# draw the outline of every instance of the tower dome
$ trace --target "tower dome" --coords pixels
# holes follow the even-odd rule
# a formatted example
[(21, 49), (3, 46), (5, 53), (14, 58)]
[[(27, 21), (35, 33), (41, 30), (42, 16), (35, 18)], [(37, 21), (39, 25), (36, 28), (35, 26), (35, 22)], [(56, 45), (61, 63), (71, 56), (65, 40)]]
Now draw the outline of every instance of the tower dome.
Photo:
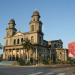
[(34, 11), (32, 16), (40, 16), (39, 12), (37, 10), (35, 11)]
[(10, 19), (9, 23), (7, 24), (12, 24), (16, 25), (15, 22), (15, 20), (14, 19)]

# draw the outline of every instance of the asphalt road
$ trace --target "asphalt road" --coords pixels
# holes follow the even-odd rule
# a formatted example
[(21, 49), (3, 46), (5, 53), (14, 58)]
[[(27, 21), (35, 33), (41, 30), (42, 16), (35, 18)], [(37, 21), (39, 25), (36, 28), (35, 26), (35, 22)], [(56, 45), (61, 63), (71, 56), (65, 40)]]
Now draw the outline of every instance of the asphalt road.
[[(10, 66), (0, 66), (0, 75), (75, 75), (75, 67), (71, 67), (61, 68), (57, 68), (43, 67), (24, 67)], [(72, 71), (73, 69), (73, 73)]]

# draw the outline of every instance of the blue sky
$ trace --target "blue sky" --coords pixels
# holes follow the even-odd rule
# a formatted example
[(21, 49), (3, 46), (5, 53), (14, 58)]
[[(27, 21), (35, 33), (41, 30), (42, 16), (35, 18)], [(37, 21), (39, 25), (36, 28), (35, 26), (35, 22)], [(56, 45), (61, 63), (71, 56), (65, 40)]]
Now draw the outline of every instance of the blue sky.
[(41, 20), (43, 23), (43, 29), (44, 35), (44, 39), (49, 40), (53, 40), (62, 39), (62, 40), (64, 44), (64, 48), (67, 48), (68, 43), (74, 41), (75, 41), (75, 0), (0, 0), (0, 44), (1, 42), (4, 46), (4, 42), (5, 30), (8, 25), (9, 20), (12, 18), (14, 18), (16, 22), (16, 27), (18, 30), (19, 31), (25, 32), (29, 31), (29, 23), (31, 19), (31, 16), (34, 10), (37, 10), (35, 9), (39, 10), (41, 16)]

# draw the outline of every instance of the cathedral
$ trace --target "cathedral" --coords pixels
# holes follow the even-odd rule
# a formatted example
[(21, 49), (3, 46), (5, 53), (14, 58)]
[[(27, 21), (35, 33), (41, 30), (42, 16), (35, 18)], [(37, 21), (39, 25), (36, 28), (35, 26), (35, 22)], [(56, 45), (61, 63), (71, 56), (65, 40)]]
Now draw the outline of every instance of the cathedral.
[[(64, 53), (65, 55), (67, 50), (64, 50), (63, 48), (63, 44), (62, 40), (58, 39), (60, 40), (56, 40), (50, 41), (44, 40), (44, 34), (42, 30), (42, 24), (43, 24), (41, 20), (40, 19), (41, 17), (39, 12), (38, 11), (34, 11), (31, 17), (31, 19), (29, 23), (29, 28), (30, 28), (28, 32), (18, 32), (16, 27), (15, 29), (16, 24), (14, 19), (11, 19), (8, 23), (8, 27), (6, 29), (6, 35), (4, 39), (5, 39), (5, 44), (3, 52), (3, 59), (6, 60), (14, 61), (20, 58), (24, 58), (26, 61), (30, 61), (32, 59), (36, 60), (40, 63), (42, 63), (45, 59), (46, 61), (51, 60), (53, 62), (55, 62), (59, 56), (59, 54), (62, 58), (59, 59), (62, 60), (66, 60), (62, 57), (64, 57)], [(31, 43), (34, 44), (34, 49), (29, 49), (28, 51), (26, 50), (25, 49), (22, 44), (23, 40), (24, 40), (26, 39), (30, 40)], [(67, 58), (66, 56), (65, 58)]]

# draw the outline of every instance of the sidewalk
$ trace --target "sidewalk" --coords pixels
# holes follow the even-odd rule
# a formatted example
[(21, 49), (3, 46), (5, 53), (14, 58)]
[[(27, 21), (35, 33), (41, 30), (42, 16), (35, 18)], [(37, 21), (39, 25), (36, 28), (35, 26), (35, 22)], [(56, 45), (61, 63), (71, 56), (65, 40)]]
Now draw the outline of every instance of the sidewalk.
[(41, 64), (31, 65), (27, 65), (21, 66), (17, 64), (12, 64), (12, 62), (8, 63), (8, 61), (6, 64), (6, 62), (2, 64), (0, 64), (0, 66), (4, 66), (17, 67), (45, 67), (54, 68), (58, 68), (71, 67), (75, 67), (75, 64), (70, 65), (72, 64), (51, 64), (47, 65)]
[(14, 65), (14, 67), (43, 67), (54, 68), (58, 68), (71, 67), (75, 67), (75, 65), (67, 64), (56, 64), (46, 65), (42, 64), (38, 64), (36, 65), (26, 65), (24, 66)]

